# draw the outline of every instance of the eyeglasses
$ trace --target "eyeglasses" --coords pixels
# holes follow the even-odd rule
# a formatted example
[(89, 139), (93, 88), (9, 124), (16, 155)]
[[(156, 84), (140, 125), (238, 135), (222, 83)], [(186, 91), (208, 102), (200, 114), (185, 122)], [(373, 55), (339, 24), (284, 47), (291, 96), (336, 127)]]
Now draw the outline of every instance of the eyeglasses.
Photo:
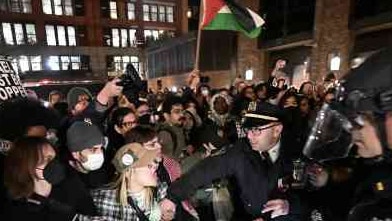
[(258, 127), (248, 128), (244, 130), (246, 131), (244, 132), (249, 133), (249, 132), (256, 136), (260, 135), (262, 132), (263, 131), (267, 130), (268, 129), (278, 125), (279, 124), (271, 124), (271, 125), (263, 127)]
[(130, 121), (128, 122), (124, 122), (120, 125), (123, 127), (131, 127), (137, 124), (137, 121)]

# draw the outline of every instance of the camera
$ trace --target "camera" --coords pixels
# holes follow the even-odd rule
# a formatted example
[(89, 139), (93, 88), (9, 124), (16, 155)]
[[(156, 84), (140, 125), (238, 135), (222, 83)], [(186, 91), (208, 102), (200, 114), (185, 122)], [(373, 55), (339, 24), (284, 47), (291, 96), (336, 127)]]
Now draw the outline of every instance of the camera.
[(140, 77), (139, 74), (135, 68), (130, 62), (126, 67), (125, 73), (118, 78), (122, 81), (120, 81), (116, 84), (123, 87), (123, 95), (125, 95), (129, 101), (136, 104), (138, 102), (139, 94), (142, 91), (147, 91), (147, 81), (143, 81)]
[(123, 75), (122, 74), (119, 78), (121, 81), (116, 84), (119, 86), (123, 86), (124, 88), (125, 89), (131, 87), (135, 87), (140, 90), (142, 89), (142, 80), (139, 75), (139, 74), (135, 68), (130, 62), (128, 65), (127, 63), (126, 69)]

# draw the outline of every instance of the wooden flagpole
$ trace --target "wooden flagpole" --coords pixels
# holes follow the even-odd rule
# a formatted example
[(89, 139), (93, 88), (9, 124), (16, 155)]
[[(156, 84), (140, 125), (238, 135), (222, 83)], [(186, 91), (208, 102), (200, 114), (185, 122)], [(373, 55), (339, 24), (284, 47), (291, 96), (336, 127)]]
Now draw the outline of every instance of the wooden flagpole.
[(200, 0), (199, 15), (199, 19), (198, 30), (197, 37), (196, 54), (194, 68), (194, 70), (199, 70), (200, 52), (201, 33), (201, 27), (203, 15), (204, 9), (204, 3), (203, 5), (204, 0)]

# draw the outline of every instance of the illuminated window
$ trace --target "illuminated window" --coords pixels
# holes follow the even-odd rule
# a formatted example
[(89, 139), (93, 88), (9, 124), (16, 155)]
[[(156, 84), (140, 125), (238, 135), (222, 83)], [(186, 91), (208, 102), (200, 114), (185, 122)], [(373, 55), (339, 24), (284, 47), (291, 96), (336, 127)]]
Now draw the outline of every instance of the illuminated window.
[(121, 71), (125, 70), (127, 65), (131, 62), (132, 64), (139, 73), (140, 69), (139, 71), (140, 64), (139, 63), (139, 58), (136, 56), (114, 56), (113, 59), (114, 67), (115, 71)]
[(61, 26), (47, 25), (45, 26), (46, 32), (47, 44), (51, 46), (76, 46), (76, 44), (75, 27), (71, 26)]
[(80, 70), (82, 67), (81, 60), (81, 56), (71, 56), (63, 55), (61, 56), (51, 56), (48, 58), (47, 65), (50, 71), (51, 70), (55, 71), (64, 70)]
[(66, 36), (65, 27), (63, 26), (57, 26), (58, 43), (58, 45), (62, 46), (66, 46), (67, 44), (66, 40)]
[(130, 57), (128, 56), (122, 56), (122, 70), (126, 70), (126, 67), (130, 61)]
[(72, 16), (73, 14), (73, 9), (72, 0), (64, 0), (64, 14), (68, 16)]
[(120, 45), (120, 41), (119, 30), (117, 29), (112, 29), (112, 46), (115, 47), (119, 47)]
[(19, 23), (15, 24), (7, 23), (2, 23), (2, 31), (4, 42), (5, 44), (12, 45), (16, 45), (31, 44), (35, 44), (36, 42), (35, 24), (21, 24)]
[(5, 40), (5, 43), (9, 45), (14, 45), (13, 35), (11, 25), (10, 23), (3, 23), (2, 26), (3, 32), (3, 36)]
[(51, 46), (53, 46), (57, 45), (56, 41), (56, 37), (55, 30), (54, 26), (48, 25), (46, 27), (46, 32), (47, 44)]
[(131, 60), (130, 58), (132, 64), (138, 72), (140, 72), (140, 68), (139, 70), (140, 66), (139, 59), (137, 56), (131, 56)]
[(131, 20), (135, 20), (135, 4), (133, 3), (127, 3), (127, 11), (128, 19)]
[(159, 21), (161, 22), (165, 22), (166, 14), (165, 10), (165, 6), (159, 6)]
[(60, 57), (61, 63), (61, 69), (63, 70), (67, 70), (71, 69), (70, 57), (68, 56), (62, 56)]
[(130, 29), (129, 32), (129, 38), (131, 47), (135, 47), (136, 45), (137, 38), (136, 37), (136, 30), (134, 29)]
[(35, 71), (39, 71), (42, 70), (42, 65), (41, 56), (33, 56), (21, 55), (17, 57), (14, 57), (11, 59), (14, 70), (15, 70), (19, 72)]
[(54, 0), (54, 14), (57, 15), (62, 15), (63, 13), (63, 8), (61, 3), (63, 2), (60, 0)]
[(16, 44), (19, 45), (25, 44), (24, 37), (24, 32), (22, 24), (14, 24), (14, 28), (16, 41)]
[(150, 5), (151, 13), (151, 21), (157, 21), (158, 17), (158, 7), (156, 5), (152, 5), (151, 7)]
[(112, 19), (116, 19), (118, 18), (117, 13), (117, 5), (115, 1), (110, 1), (109, 8), (110, 6), (110, 18)]
[(29, 57), (31, 58), (31, 70), (34, 71), (38, 71), (42, 70), (42, 63), (41, 56), (33, 56)]
[(136, 29), (120, 29), (114, 28), (109, 32), (111, 33), (110, 40), (107, 42), (109, 43), (108, 46), (117, 47), (123, 47), (123, 48), (131, 46), (131, 47), (135, 47), (136, 45)]
[(159, 39), (159, 31), (157, 30), (153, 30), (152, 33), (152, 35), (155, 40), (158, 39)]
[[(163, 30), (144, 30), (144, 35), (145, 39), (150, 39), (157, 40), (161, 38), (165, 33), (165, 31)], [(167, 33), (169, 33), (168, 31)]]
[(50, 14), (59, 15), (72, 16), (74, 13), (74, 9), (72, 0), (42, 0), (42, 5), (44, 14)]
[(150, 6), (145, 4), (143, 6), (143, 20), (146, 21), (150, 21)]
[(59, 57), (57, 56), (49, 56), (49, 58), (47, 64), (49, 68), (49, 70), (53, 70), (56, 71), (60, 70)]
[(71, 26), (69, 26), (67, 27), (68, 35), (68, 45), (71, 46), (76, 46), (76, 40), (75, 27)]
[(127, 47), (128, 45), (128, 30), (126, 29), (121, 29), (121, 47)]
[(32, 11), (31, 0), (11, 0), (10, 5), (10, 9), (9, 11), (17, 13), (32, 13)]
[(31, 24), (26, 24), (26, 31), (27, 43), (30, 44), (35, 44), (37, 42), (35, 29), (35, 25)]
[(172, 22), (170, 23), (174, 22), (174, 8), (171, 6), (167, 6), (166, 9), (166, 14), (167, 22)]
[(71, 69), (73, 70), (77, 70), (81, 69), (81, 60), (80, 56), (71, 56)]
[(30, 70), (29, 60), (27, 56), (20, 56), (19, 59), (19, 65), (21, 72), (25, 72)]
[(148, 37), (152, 37), (152, 31), (150, 30), (144, 30), (144, 35), (145, 39), (150, 38)]
[(54, 13), (52, 11), (52, 5), (51, 0), (42, 0), (42, 2), (43, 10), (44, 14), (50, 14)]
[(120, 56), (115, 56), (113, 60), (114, 61), (114, 65), (115, 71), (122, 70), (121, 67), (122, 67), (121, 63), (122, 65), (122, 57)]

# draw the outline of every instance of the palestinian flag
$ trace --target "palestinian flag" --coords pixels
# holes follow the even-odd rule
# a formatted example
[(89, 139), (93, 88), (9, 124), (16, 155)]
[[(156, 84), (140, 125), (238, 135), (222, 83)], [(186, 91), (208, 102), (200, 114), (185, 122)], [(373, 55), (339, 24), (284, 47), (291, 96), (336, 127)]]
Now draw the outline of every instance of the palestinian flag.
[(251, 10), (247, 8), (241, 6), (234, 2), (230, 0), (203, 0), (204, 7), (203, 12), (203, 17), (201, 22), (201, 28), (205, 30), (226, 30), (239, 31), (251, 38), (257, 37), (261, 32), (261, 27), (264, 23), (264, 21), (258, 14)]

